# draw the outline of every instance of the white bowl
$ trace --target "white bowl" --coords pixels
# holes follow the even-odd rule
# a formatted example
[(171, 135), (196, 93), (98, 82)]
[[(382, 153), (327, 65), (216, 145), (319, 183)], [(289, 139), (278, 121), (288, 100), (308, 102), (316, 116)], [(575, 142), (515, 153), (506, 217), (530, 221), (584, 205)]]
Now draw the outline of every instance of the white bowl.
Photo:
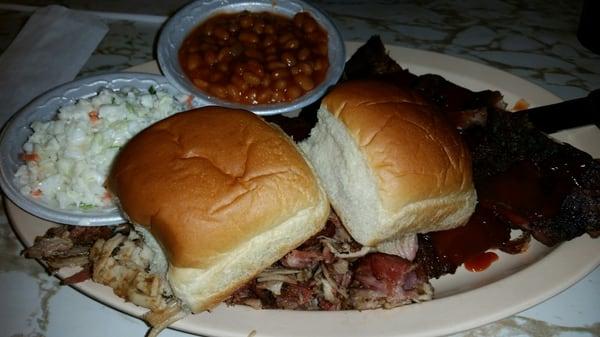
[[(326, 13), (303, 1), (297, 0), (281, 0), (277, 1), (267, 0), (246, 1), (226, 0), (216, 0), (212, 1), (195, 1), (179, 10), (164, 26), (159, 36), (157, 50), (157, 58), (161, 70), (173, 85), (183, 92), (191, 94), (207, 104), (248, 110), (260, 115), (271, 115), (295, 111), (320, 99), (329, 87), (337, 83), (343, 71), (345, 63), (345, 48), (341, 34), (331, 19)], [(255, 12), (267, 11), (290, 17), (299, 12), (304, 11), (310, 13), (315, 19), (328, 33), (329, 63), (329, 68), (325, 78), (317, 87), (295, 100), (287, 103), (248, 105), (234, 103), (211, 96), (197, 88), (187, 77), (179, 64), (178, 53), (183, 41), (192, 30), (209, 17), (219, 13), (231, 13), (240, 12), (245, 10)]]
[(63, 224), (91, 226), (100, 225), (112, 225), (125, 222), (124, 218), (117, 207), (103, 208), (95, 208), (87, 210), (75, 209), (57, 209), (43, 202), (22, 194), (18, 183), (15, 179), (15, 174), (17, 170), (23, 163), (20, 157), (23, 145), (33, 132), (30, 126), (35, 121), (48, 121), (53, 119), (60, 107), (72, 104), (79, 99), (94, 96), (103, 88), (117, 90), (128, 87), (133, 87), (143, 90), (147, 90), (151, 87), (162, 90), (174, 95), (182, 93), (169, 83), (165, 77), (159, 75), (136, 73), (118, 73), (88, 77), (61, 85), (39, 96), (14, 115), (7, 123), (0, 134), (0, 151), (3, 157), (0, 163), (0, 186), (7, 197), (22, 209), (40, 218)]

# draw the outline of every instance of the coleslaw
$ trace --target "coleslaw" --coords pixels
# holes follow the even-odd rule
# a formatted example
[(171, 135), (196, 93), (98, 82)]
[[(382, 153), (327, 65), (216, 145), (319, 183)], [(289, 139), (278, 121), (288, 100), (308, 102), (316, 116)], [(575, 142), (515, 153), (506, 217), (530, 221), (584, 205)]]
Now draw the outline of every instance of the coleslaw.
[(125, 88), (118, 90), (102, 89), (95, 96), (80, 99), (73, 104), (61, 107), (55, 119), (48, 121), (37, 121), (30, 124), (34, 132), (23, 146), (22, 158), (25, 163), (18, 168), (15, 177), (22, 193), (51, 206), (63, 209), (86, 209), (115, 207), (111, 197), (105, 188), (104, 183), (113, 160), (123, 145), (136, 134), (151, 124), (178, 112), (188, 109), (191, 105), (191, 98), (186, 95), (175, 95), (150, 87), (146, 92), (135, 88)]

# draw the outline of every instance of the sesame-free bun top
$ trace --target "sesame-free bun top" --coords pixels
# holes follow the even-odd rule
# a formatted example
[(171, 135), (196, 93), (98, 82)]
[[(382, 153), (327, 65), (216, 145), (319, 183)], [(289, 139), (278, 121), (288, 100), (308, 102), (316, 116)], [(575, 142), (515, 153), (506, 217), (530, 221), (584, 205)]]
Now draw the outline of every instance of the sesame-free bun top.
[(240, 286), (317, 232), (323, 227), (329, 211), (327, 199), (312, 170), (291, 140), (280, 130), (248, 111), (215, 107), (206, 107), (174, 115), (149, 127), (137, 135), (123, 148), (113, 164), (108, 181), (109, 190), (118, 198), (120, 206), (132, 222), (147, 227), (163, 248), (170, 265), (168, 277), (175, 294), (195, 311), (202, 311), (218, 303)]
[(446, 229), (459, 226), (465, 223), (474, 210), (476, 203), (476, 194), (473, 186), (470, 153), (457, 131), (449, 124), (441, 113), (414, 92), (387, 83), (374, 81), (349, 81), (334, 88), (323, 100), (318, 113), (318, 122), (310, 137), (300, 145), (315, 168), (323, 183), (333, 207), (354, 238), (363, 245), (376, 246), (391, 240), (397, 240), (406, 235)]

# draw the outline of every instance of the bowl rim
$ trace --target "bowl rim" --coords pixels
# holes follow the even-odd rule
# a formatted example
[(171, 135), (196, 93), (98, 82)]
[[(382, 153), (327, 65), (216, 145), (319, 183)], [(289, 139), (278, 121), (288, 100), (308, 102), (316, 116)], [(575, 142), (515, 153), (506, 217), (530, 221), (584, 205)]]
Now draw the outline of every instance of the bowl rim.
[[(249, 110), (258, 115), (274, 115), (296, 111), (322, 98), (328, 89), (339, 81), (344, 69), (346, 59), (344, 42), (341, 32), (327, 13), (315, 6), (302, 0), (280, 0), (275, 2), (271, 0), (214, 0), (212, 1), (194, 1), (178, 10), (174, 15), (170, 17), (160, 31), (157, 44), (157, 59), (160, 70), (169, 81), (179, 90), (194, 96), (208, 105), (212, 105)], [(220, 99), (209, 95), (194, 86), (187, 78), (181, 69), (177, 55), (182, 42), (192, 29), (196, 27), (207, 18), (218, 13), (230, 13), (250, 8), (255, 5), (262, 12), (268, 7), (275, 8), (274, 12), (281, 14), (298, 12), (304, 10), (309, 12), (328, 33), (329, 61), (329, 68), (325, 78), (318, 86), (294, 101), (274, 104), (240, 104)], [(184, 30), (181, 26), (189, 17), (189, 13), (202, 8), (207, 8), (200, 17)], [(173, 33), (181, 34), (179, 43), (175, 43), (170, 39)]]
[(83, 98), (93, 97), (101, 88), (118, 89), (136, 87), (141, 90), (145, 88), (139, 84), (163, 88), (174, 94), (181, 92), (162, 75), (136, 72), (118, 72), (83, 77), (54, 87), (36, 97), (12, 115), (0, 131), (0, 151), (5, 156), (0, 165), (0, 187), (5, 196), (26, 212), (43, 219), (62, 224), (86, 226), (114, 225), (128, 221), (117, 206), (85, 212), (67, 209), (57, 209), (45, 203), (37, 201), (21, 193), (20, 188), (14, 179), (16, 171), (10, 169), (21, 165), (17, 159), (19, 152), (13, 153), (17, 149), (22, 149), (23, 143), (16, 144), (17, 139), (25, 137), (25, 141), (32, 135), (31, 122), (38, 120), (49, 120), (56, 116), (58, 108)]

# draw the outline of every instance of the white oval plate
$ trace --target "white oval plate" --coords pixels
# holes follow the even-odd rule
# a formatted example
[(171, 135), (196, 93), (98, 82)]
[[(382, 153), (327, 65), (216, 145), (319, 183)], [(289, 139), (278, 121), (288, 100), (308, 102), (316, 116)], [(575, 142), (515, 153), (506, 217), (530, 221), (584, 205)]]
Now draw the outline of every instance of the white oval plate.
[[(547, 299), (572, 285), (600, 264), (600, 239), (594, 240), (586, 235), (551, 249), (534, 242), (526, 253), (513, 256), (500, 254), (500, 259), (484, 272), (471, 273), (460, 268), (455, 275), (448, 275), (432, 282), (436, 291), (434, 300), (388, 310), (321, 312), (286, 311), (280, 310), (254, 310), (243, 306), (229, 307), (222, 305), (210, 312), (190, 316), (174, 324), (173, 328), (196, 334), (224, 337), (234, 336), (247, 337), (255, 330), (257, 336), (297, 337), (331, 336), (357, 337), (370, 336), (432, 336), (448, 334), (476, 327), (515, 314)], [(502, 91), (510, 107), (522, 97), (533, 106), (548, 104), (560, 101), (558, 97), (531, 83), (502, 71), (465, 60), (425, 51), (389, 46), (390, 55), (404, 67), (417, 74), (435, 73), (473, 90), (494, 89)], [(27, 246), (31, 245), (36, 235), (42, 234), (53, 224), (34, 217), (7, 201), (7, 211), (17, 233)], [(139, 317), (144, 313), (144, 309), (123, 301), (112, 293), (112, 289), (89, 281), (74, 286), (87, 295), (123, 312)], [(561, 133), (562, 137), (592, 153), (596, 157), (600, 157), (600, 133), (597, 128)], [(137, 71), (157, 72), (156, 63), (136, 67)], [(351, 55), (361, 43), (347, 43), (347, 54)]]

